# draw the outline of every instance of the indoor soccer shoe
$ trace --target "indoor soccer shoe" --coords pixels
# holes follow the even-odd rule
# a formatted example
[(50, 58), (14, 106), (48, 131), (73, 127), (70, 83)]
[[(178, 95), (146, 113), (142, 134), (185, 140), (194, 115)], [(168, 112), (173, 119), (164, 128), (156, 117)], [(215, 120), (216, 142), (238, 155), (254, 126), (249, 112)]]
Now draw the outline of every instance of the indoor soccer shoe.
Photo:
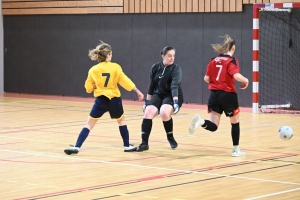
[(65, 149), (64, 151), (67, 155), (76, 154), (78, 153), (80, 148), (78, 147), (71, 146), (71, 147)]
[(235, 157), (244, 156), (247, 154), (239, 149), (233, 149), (232, 152), (232, 156)]
[(190, 134), (194, 133), (194, 132), (200, 125), (201, 119), (202, 119), (200, 115), (198, 114), (197, 114), (193, 117), (192, 121), (189, 126), (189, 132)]
[(124, 152), (131, 152), (136, 151), (137, 147), (134, 146), (130, 144), (129, 147), (124, 147)]
[(167, 138), (169, 143), (170, 143), (171, 148), (173, 149), (177, 148), (178, 144), (175, 140), (174, 137), (169, 137)]
[(147, 144), (142, 143), (137, 147), (136, 151), (141, 152), (149, 149), (149, 145)]

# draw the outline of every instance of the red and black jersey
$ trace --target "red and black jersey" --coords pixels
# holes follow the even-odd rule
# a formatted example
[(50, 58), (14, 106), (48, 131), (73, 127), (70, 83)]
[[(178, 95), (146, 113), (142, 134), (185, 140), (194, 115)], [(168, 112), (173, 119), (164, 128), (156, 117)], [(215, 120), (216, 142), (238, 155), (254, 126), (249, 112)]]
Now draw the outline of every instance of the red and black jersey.
[(206, 76), (209, 76), (210, 80), (209, 84), (208, 86), (209, 90), (222, 90), (228, 92), (236, 92), (235, 87), (235, 83), (233, 75), (237, 73), (239, 73), (239, 68), (238, 59), (230, 56), (222, 54), (212, 59), (211, 60), (207, 66)]

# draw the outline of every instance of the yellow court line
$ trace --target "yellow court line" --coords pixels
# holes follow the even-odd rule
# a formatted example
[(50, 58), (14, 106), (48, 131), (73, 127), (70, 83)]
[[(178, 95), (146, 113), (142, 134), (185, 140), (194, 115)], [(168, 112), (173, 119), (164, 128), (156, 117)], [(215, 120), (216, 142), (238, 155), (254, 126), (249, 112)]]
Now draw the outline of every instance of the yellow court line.
[(31, 183), (25, 183), (25, 184), (34, 186), (39, 184)]

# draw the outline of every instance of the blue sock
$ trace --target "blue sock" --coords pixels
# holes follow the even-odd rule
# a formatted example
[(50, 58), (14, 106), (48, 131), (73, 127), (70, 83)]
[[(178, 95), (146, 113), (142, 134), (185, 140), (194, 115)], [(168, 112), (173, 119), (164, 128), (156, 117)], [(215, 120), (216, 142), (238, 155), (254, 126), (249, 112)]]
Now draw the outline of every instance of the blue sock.
[(88, 128), (83, 128), (80, 133), (77, 140), (75, 147), (79, 147), (80, 148), (88, 136), (90, 131)]
[(123, 125), (125, 126), (119, 126), (120, 133), (122, 137), (124, 146), (127, 147), (129, 147), (129, 133), (127, 127), (127, 125)]

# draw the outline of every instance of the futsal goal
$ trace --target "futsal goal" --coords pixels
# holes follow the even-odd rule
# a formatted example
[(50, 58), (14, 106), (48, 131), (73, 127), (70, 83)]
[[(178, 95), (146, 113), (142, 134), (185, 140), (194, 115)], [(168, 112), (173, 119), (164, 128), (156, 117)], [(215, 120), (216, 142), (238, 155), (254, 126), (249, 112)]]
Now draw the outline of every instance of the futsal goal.
[(252, 108), (254, 114), (260, 112), (267, 113), (295, 113), (300, 114), (300, 3), (274, 3), (272, 4), (254, 4), (253, 7), (253, 102)]

